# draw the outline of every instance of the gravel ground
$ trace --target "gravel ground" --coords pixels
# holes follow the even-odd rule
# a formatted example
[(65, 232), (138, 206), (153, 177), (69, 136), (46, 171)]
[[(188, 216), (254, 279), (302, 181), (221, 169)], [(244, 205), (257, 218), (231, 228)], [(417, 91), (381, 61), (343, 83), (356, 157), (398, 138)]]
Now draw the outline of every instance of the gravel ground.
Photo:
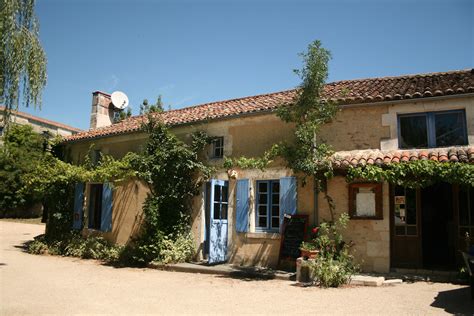
[(199, 314), (353, 314), (393, 315), (408, 314), (474, 314), (474, 303), (470, 300), (468, 287), (450, 284), (421, 282), (376, 288), (366, 287), (353, 287), (338, 289), (303, 288), (295, 286), (293, 282), (274, 280), (244, 280), (218, 276), (169, 272), (148, 269), (118, 268), (102, 265), (96, 261), (48, 256), (37, 256), (24, 253), (21, 247), (22, 243), (43, 232), (45, 226), (0, 221), (0, 315), (41, 314)]

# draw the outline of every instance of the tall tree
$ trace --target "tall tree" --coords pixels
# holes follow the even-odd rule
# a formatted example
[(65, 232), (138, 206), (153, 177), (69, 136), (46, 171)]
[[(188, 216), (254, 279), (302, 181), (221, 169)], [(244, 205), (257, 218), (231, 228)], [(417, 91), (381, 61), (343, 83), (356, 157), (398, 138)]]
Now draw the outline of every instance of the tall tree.
[(0, 38), (1, 42), (0, 53), (0, 87), (1, 97), (0, 102), (5, 104), (6, 109), (3, 115), (4, 125), (8, 125), (10, 112), (18, 108), (21, 96), (24, 105), (28, 106), (31, 104), (41, 107), (41, 99), (42, 91), (46, 84), (47, 79), (46, 68), (47, 61), (46, 56), (39, 39), (39, 24), (34, 10), (35, 6), (35, 0), (0, 0)]

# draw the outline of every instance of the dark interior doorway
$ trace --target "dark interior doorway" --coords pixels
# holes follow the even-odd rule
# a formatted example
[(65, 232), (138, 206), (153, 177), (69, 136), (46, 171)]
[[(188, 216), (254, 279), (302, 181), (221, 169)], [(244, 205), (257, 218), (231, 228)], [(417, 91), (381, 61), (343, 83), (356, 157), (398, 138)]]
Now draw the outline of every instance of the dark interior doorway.
[(91, 184), (90, 191), (89, 215), (89, 228), (94, 229), (101, 229), (102, 207), (102, 200), (103, 188), (103, 184)]
[(454, 219), (453, 196), (452, 184), (439, 183), (421, 190), (422, 226), (422, 254), (423, 268), (428, 269), (442, 270), (455, 268), (455, 248), (456, 228)]

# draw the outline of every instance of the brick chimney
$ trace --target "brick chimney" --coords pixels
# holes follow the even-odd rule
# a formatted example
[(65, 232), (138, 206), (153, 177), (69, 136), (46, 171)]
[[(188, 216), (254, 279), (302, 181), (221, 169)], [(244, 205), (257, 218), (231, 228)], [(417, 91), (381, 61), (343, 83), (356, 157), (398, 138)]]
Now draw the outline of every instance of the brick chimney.
[(90, 129), (94, 129), (105, 126), (112, 125), (114, 115), (113, 106), (111, 103), (111, 95), (100, 91), (96, 91), (92, 93), (92, 106), (90, 122)]

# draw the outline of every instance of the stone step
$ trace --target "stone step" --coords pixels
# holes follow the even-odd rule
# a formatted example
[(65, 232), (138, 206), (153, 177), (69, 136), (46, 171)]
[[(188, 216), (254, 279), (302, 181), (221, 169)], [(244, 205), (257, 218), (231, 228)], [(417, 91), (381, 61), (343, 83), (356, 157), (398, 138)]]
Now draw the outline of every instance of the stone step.
[(367, 286), (373, 286), (375, 287), (382, 286), (386, 278), (382, 277), (378, 277), (362, 275), (355, 275), (351, 277), (350, 285)]
[(402, 284), (403, 282), (403, 280), (401, 279), (388, 279), (390, 280), (385, 280), (383, 283), (383, 285), (391, 285)]

